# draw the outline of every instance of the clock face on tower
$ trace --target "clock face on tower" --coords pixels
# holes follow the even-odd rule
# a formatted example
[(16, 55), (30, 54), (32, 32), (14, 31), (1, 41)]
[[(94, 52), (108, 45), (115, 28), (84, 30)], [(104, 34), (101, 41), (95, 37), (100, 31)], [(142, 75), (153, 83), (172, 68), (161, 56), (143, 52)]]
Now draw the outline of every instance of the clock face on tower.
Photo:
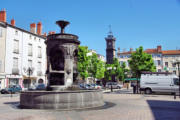
[(111, 42), (108, 42), (109, 47), (111, 44)]

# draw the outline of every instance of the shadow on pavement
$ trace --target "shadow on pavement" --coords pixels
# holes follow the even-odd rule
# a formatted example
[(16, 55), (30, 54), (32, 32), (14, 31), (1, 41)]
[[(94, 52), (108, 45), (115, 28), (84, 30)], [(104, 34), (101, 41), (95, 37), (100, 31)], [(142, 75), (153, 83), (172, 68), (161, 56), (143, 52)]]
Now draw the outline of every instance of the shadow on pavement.
[(4, 104), (11, 104), (9, 105), (19, 104), (19, 101), (15, 102), (4, 102)]
[[(82, 111), (97, 110), (101, 110), (110, 108), (115, 106), (117, 104), (110, 102), (106, 102), (105, 100), (104, 104), (105, 103), (103, 106), (91, 108), (79, 109), (71, 109), (73, 110), (78, 111)], [(21, 108), (20, 105), (19, 101), (17, 102), (5, 102), (4, 104), (10, 105), (12, 108), (19, 109), (32, 109), (30, 108)], [(70, 110), (56, 110), (59, 111), (72, 111)], [(36, 110), (41, 110), (39, 109), (33, 109)], [(52, 110), (50, 109), (45, 109), (48, 110)]]
[(180, 101), (170, 101), (154, 100), (147, 100), (147, 102), (150, 108), (155, 119), (156, 120), (180, 120)]

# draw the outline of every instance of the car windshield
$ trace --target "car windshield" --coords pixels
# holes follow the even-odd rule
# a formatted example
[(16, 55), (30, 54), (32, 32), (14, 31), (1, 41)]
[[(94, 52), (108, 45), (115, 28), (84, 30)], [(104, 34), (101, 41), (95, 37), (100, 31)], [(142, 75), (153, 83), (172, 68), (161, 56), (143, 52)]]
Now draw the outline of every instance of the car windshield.
[(179, 79), (177, 78), (173, 78), (174, 84), (175, 85), (179, 85)]

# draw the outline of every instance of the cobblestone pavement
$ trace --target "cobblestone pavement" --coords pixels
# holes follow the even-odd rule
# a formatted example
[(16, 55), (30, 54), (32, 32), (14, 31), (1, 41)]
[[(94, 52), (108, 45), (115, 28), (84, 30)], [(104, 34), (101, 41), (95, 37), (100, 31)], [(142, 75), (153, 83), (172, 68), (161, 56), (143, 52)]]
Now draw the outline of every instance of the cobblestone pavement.
[(12, 96), (14, 97), (10, 97), (10, 95), (0, 95), (0, 120), (180, 120), (180, 97), (175, 100), (174, 100), (173, 96), (167, 95), (146, 95), (140, 94), (136, 95), (132, 94), (121, 94), (120, 92), (116, 91), (117, 92), (109, 93), (104, 93), (104, 98), (106, 105), (102, 107), (92, 109), (80, 110), (65, 111), (51, 110), (43, 110), (23, 109), (19, 109), (16, 107), (19, 103), (19, 96), (17, 95)]

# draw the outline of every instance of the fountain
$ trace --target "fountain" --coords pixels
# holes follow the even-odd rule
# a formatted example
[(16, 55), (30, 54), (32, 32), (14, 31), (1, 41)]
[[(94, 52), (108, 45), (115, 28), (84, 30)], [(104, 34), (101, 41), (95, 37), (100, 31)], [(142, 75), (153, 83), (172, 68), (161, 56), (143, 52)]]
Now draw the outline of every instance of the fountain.
[(47, 73), (48, 81), (47, 90), (41, 91), (25, 91), (21, 92), (20, 99), (20, 107), (24, 108), (39, 109), (56, 109), (65, 110), (80, 109), (96, 107), (104, 105), (103, 97), (102, 95), (102, 91), (100, 90), (82, 90), (78, 89), (77, 85), (78, 81), (77, 79), (78, 73), (77, 68), (78, 46), (80, 43), (79, 39), (78, 41), (78, 36), (72, 34), (68, 34), (64, 32), (65, 27), (69, 24), (69, 22), (61, 20), (55, 23), (61, 27), (61, 33), (48, 35), (46, 43), (47, 47)]

